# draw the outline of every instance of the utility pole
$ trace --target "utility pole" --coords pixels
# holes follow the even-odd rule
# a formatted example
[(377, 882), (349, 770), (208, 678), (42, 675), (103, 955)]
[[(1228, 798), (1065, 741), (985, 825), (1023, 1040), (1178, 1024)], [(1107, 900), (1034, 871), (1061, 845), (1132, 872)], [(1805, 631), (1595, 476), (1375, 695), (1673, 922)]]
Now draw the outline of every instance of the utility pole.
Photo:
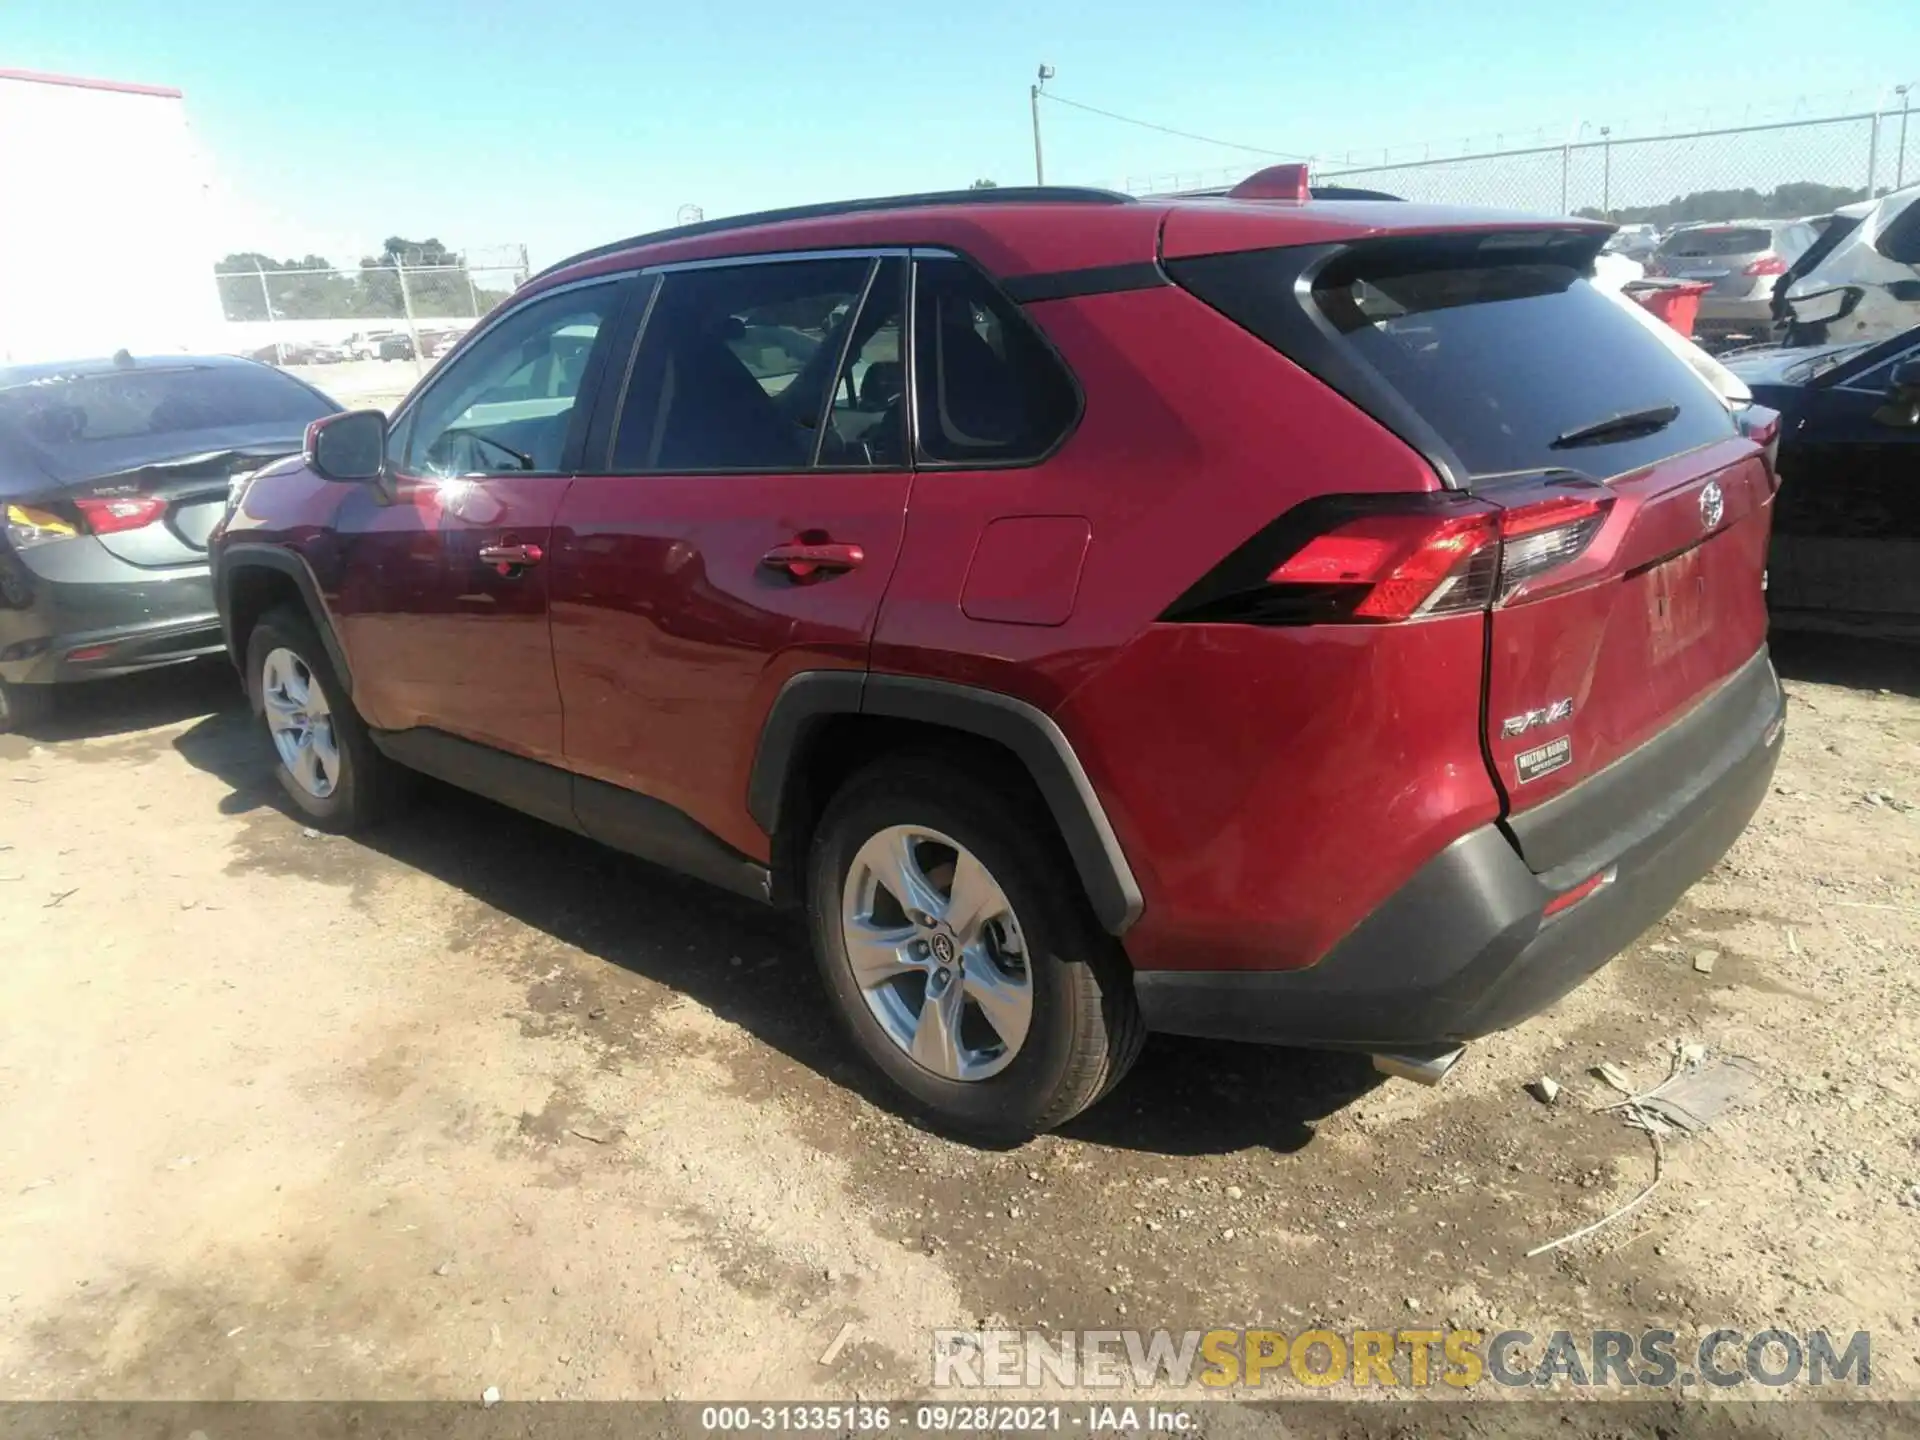
[(1902, 98), (1901, 123), (1896, 170), (1895, 190), (1902, 188), (1904, 181), (1904, 165), (1906, 146), (1911, 84), (1896, 85), (1895, 92)]
[(1030, 86), (1030, 100), (1034, 149), (1036, 185), (1045, 185), (1040, 115), (1038, 103), (1044, 84), (1056, 74), (1055, 68), (1043, 63), (1038, 68), (1037, 82)]
[(284, 366), (285, 362), (284, 347), (279, 337), (277, 329), (273, 324), (275, 317), (269, 287), (264, 269), (256, 261), (256, 271), (259, 281), (267, 320), (272, 331), (276, 365)]
[(410, 338), (414, 364), (417, 376), (424, 373), (419, 336), (410, 289), (407, 283), (405, 257), (397, 253), (394, 257), (405, 317)]
[(1603, 212), (1610, 220), (1611, 216), (1610, 193), (1610, 126), (1601, 126), (1600, 131), (1603, 143)]

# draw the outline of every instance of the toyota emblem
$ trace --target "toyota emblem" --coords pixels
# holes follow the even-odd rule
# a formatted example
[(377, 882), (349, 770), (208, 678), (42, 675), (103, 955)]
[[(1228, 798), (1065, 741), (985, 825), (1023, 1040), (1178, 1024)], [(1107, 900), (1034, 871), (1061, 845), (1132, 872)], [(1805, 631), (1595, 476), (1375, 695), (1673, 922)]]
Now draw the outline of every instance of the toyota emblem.
[(934, 957), (941, 965), (952, 964), (956, 954), (956, 948), (951, 937), (943, 932), (935, 932), (931, 937), (930, 946)]
[(1699, 502), (1701, 518), (1704, 528), (1710, 531), (1716, 528), (1723, 519), (1725, 505), (1723, 491), (1717, 481), (1709, 481), (1701, 492)]

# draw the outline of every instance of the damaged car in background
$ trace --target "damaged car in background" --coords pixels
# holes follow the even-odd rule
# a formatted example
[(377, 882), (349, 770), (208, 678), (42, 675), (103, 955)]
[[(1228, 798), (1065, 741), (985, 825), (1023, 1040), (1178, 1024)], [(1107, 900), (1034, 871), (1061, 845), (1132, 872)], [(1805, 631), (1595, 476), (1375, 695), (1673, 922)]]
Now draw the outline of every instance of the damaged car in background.
[(123, 353), (111, 359), (0, 367), (0, 732), (20, 727), (49, 707), (53, 687), (221, 653), (222, 639), (208, 575), (207, 544), (237, 482), (274, 459), (300, 451), (306, 425), (341, 408), (319, 391), (278, 370), (237, 357), (135, 359)]
[(1775, 503), (1768, 567), (1768, 601), (1774, 627), (1920, 639), (1920, 328), (1919, 324), (1890, 339), (1749, 352), (1727, 360), (1728, 367), (1749, 387), (1756, 402), (1782, 415), (1778, 464), (1782, 487)]
[(1877, 199), (1841, 208), (1816, 243), (1789, 272), (1774, 302), (1774, 317), (1786, 325), (1787, 343), (1801, 345), (1888, 339), (1920, 323), (1920, 203), (1920, 185), (1913, 185)]
[(1664, 238), (1645, 263), (1649, 277), (1700, 282), (1707, 287), (1698, 300), (1698, 317), (1692, 330), (1699, 343), (1712, 349), (1769, 338), (1772, 326), (1771, 302), (1776, 278), (1784, 274), (1818, 239), (1814, 227), (1802, 220), (1755, 219), (1681, 225)]

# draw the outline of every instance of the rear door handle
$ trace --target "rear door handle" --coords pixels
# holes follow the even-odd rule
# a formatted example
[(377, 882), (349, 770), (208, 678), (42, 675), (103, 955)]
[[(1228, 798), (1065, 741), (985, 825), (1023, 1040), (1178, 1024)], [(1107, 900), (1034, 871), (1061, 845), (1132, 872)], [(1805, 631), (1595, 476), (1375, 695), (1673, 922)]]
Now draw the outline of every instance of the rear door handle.
[(761, 559), (761, 565), (783, 570), (796, 579), (807, 579), (818, 573), (841, 573), (859, 566), (864, 560), (864, 551), (860, 545), (828, 542), (811, 543), (796, 541), (772, 547)]
[(528, 543), (506, 544), (483, 546), (477, 552), (479, 560), (494, 567), (501, 575), (508, 576), (517, 571), (540, 563), (545, 555), (540, 545)]

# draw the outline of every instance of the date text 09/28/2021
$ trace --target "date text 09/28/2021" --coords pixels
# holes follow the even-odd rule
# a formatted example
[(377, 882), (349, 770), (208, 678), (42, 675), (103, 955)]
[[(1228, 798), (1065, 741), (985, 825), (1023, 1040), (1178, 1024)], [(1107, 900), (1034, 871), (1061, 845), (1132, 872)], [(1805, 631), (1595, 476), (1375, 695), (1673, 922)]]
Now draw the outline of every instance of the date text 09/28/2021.
[(1191, 1407), (1156, 1405), (1107, 1405), (853, 1402), (838, 1404), (715, 1405), (701, 1408), (700, 1429), (711, 1432), (822, 1432), (840, 1435), (1022, 1433), (1133, 1433), (1143, 1430), (1160, 1433), (1186, 1433), (1196, 1428), (1197, 1417)]

